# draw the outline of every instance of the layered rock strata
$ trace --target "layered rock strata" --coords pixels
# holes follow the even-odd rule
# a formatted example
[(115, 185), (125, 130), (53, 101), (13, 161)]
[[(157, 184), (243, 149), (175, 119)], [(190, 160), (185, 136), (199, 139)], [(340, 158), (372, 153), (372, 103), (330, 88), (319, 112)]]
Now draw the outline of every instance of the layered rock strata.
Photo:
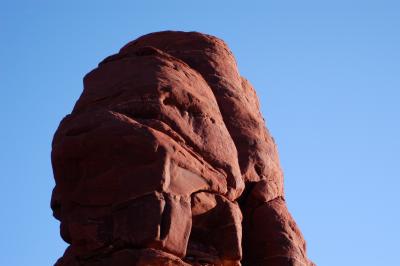
[(56, 185), (53, 191), (51, 206), (55, 216), (61, 223), (61, 236), (69, 245), (63, 257), (58, 260), (56, 266), (205, 265), (312, 265), (306, 256), (305, 241), (286, 207), (283, 189), (283, 178), (276, 146), (264, 123), (255, 91), (249, 82), (239, 74), (234, 57), (225, 42), (215, 37), (195, 32), (168, 32), (151, 33), (127, 44), (118, 53), (107, 58), (84, 77), (84, 89), (72, 112), (61, 121), (52, 143), (52, 161)]

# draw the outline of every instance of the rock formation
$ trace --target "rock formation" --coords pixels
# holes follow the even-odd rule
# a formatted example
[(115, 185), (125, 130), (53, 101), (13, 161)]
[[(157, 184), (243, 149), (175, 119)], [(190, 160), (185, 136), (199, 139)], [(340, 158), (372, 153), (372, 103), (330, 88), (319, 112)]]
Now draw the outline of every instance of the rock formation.
[(215, 37), (195, 32), (168, 32), (151, 33), (127, 44), (118, 53), (107, 58), (84, 77), (84, 89), (72, 112), (62, 120), (52, 142), (52, 161), (56, 185), (53, 191), (51, 205), (55, 217), (61, 222), (60, 229), (62, 238), (70, 245), (56, 266), (208, 265), (300, 265), (314, 265), (306, 257), (305, 241), (286, 207), (283, 189), (283, 178), (275, 143), (264, 124), (256, 94), (249, 82), (239, 75), (234, 57), (224, 42)]

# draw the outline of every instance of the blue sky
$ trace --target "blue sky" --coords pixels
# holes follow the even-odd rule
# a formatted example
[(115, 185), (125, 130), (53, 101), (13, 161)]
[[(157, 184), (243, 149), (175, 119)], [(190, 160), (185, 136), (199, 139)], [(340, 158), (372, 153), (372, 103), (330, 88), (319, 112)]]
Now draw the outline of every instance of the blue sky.
[(0, 85), (2, 100), (0, 107), (1, 124), (0, 137), (0, 177), (2, 209), (0, 223), (0, 265), (35, 266), (52, 265), (67, 246), (58, 235), (58, 223), (51, 215), (49, 205), (51, 190), (54, 185), (50, 161), (50, 147), (52, 136), (62, 117), (70, 112), (82, 89), (82, 77), (106, 56), (115, 53), (122, 45), (143, 34), (166, 29), (204, 32), (218, 36), (226, 41), (236, 56), (241, 73), (249, 79), (257, 90), (268, 125), (278, 144), (285, 177), (285, 187), (289, 209), (295, 218), (307, 240), (309, 257), (321, 266), (358, 265), (366, 266), (389, 265), (398, 264), (400, 211), (399, 204), (400, 166), (400, 106), (400, 2), (383, 0), (289, 1), (136, 1), (21, 1), (0, 1)]

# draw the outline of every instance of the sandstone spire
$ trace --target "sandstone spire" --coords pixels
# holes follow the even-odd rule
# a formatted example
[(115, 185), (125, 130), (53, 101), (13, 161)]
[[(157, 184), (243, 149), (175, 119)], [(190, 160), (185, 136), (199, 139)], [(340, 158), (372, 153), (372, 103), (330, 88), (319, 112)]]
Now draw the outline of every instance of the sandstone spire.
[(249, 82), (239, 74), (234, 57), (225, 43), (216, 37), (195, 32), (177, 32), (167, 31), (149, 34), (127, 44), (118, 53), (107, 58), (84, 78), (84, 89), (72, 112), (63, 119), (54, 137), (52, 148), (52, 161), (56, 185), (53, 192), (51, 206), (57, 219), (61, 221), (61, 237), (71, 245), (55, 265), (59, 266), (199, 265), (314, 265), (306, 257), (305, 241), (286, 208), (283, 189), (283, 179), (276, 146), (264, 123), (255, 91)]

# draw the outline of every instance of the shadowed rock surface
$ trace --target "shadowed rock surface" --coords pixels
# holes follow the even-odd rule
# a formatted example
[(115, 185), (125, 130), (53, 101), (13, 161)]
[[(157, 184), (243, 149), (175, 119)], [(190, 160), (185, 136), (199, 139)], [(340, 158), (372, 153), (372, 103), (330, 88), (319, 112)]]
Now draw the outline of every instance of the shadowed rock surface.
[(53, 192), (51, 206), (55, 216), (61, 223), (60, 229), (62, 238), (70, 244), (62, 258), (57, 261), (56, 266), (206, 265), (269, 265), (314, 265), (307, 259), (305, 241), (286, 207), (283, 190), (283, 178), (275, 143), (265, 126), (255, 91), (247, 80), (239, 75), (233, 54), (223, 41), (215, 37), (195, 32), (173, 32), (169, 31), (145, 35), (123, 47), (120, 52), (105, 59), (84, 78), (84, 89), (71, 114), (64, 118), (55, 134), (52, 145), (52, 161), (56, 185)]

